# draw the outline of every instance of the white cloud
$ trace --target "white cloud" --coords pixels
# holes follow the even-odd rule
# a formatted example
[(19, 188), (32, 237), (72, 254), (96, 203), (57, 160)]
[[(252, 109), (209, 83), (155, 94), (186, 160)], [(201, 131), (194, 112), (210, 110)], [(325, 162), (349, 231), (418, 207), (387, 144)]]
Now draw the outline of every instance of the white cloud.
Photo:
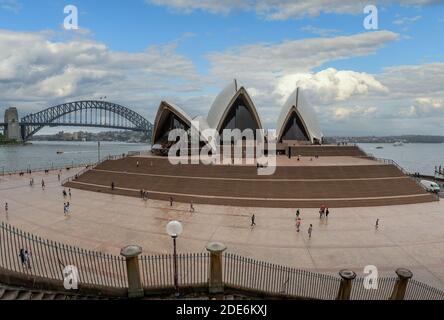
[(330, 110), (330, 115), (333, 119), (338, 120), (343, 120), (353, 118), (368, 118), (372, 117), (376, 114), (378, 110), (376, 107), (371, 107), (356, 106), (352, 107), (335, 107)]
[(444, 120), (444, 62), (419, 65), (404, 65), (387, 68), (378, 74), (328, 68), (316, 72), (312, 71), (332, 61), (373, 54), (382, 46), (398, 39), (398, 34), (386, 31), (370, 32), (348, 36), (340, 36), (329, 39), (321, 38), (285, 41), (278, 43), (257, 43), (208, 54), (210, 69), (208, 74), (199, 74), (191, 61), (175, 51), (177, 40), (163, 46), (151, 46), (140, 52), (114, 52), (105, 45), (80, 34), (71, 39), (56, 40), (53, 32), (15, 32), (0, 30), (0, 107), (17, 106), (23, 115), (61, 102), (107, 96), (109, 100), (131, 107), (152, 121), (159, 101), (166, 98), (180, 104), (192, 115), (205, 115), (214, 96), (220, 88), (233, 78), (238, 78), (240, 84), (246, 86), (258, 107), (263, 122), (268, 128), (273, 128), (283, 102), (290, 92), (298, 85), (308, 92), (326, 134), (391, 133), (402, 128), (406, 134), (418, 132), (418, 121), (430, 121), (426, 133), (441, 133)]
[[(176, 11), (187, 13), (197, 10), (202, 10), (217, 14), (227, 14), (233, 11), (238, 11), (238, 10), (255, 12), (260, 16), (270, 20), (284, 20), (292, 18), (301, 18), (307, 16), (313, 17), (323, 13), (356, 14), (362, 14), (364, 7), (370, 4), (367, 0), (247, 0), (243, 1), (231, 0), (202, 0), (198, 1), (192, 0), (146, 0), (147, 3), (164, 6)], [(371, 3), (381, 6), (399, 3), (405, 5), (425, 5), (437, 2), (436, 0), (376, 0)]]
[(0, 9), (1, 9), (12, 12), (17, 13), (21, 10), (22, 6), (17, 0), (0, 0)]
[(387, 92), (388, 90), (385, 86), (378, 81), (370, 74), (344, 70), (339, 71), (333, 68), (329, 68), (316, 73), (310, 73), (294, 74), (283, 77), (278, 83), (276, 91), (282, 96), (287, 97), (297, 87), (302, 88), (308, 95), (312, 97), (311, 101), (314, 103), (327, 103), (343, 101), (347, 100), (356, 95), (366, 95), (370, 92)]
[(402, 17), (398, 18), (392, 22), (394, 23), (392, 24), (399, 25), (411, 24), (413, 23), (420, 20), (423, 17), (421, 16), (417, 16), (413, 17)]
[(414, 99), (413, 105), (406, 108), (400, 110), (400, 115), (406, 117), (412, 118), (433, 117), (440, 116), (444, 116), (444, 98), (439, 98), (422, 97)]
[(306, 32), (313, 34), (318, 35), (322, 37), (326, 37), (339, 33), (340, 30), (334, 29), (321, 28), (310, 25), (306, 25), (308, 26), (301, 27), (300, 30)]
[(126, 104), (146, 115), (148, 110), (147, 103), (153, 103), (151, 113), (163, 95), (168, 95), (172, 90), (176, 93), (193, 91), (197, 88), (197, 73), (193, 64), (190, 60), (176, 53), (174, 45), (150, 46), (145, 51), (132, 53), (111, 51), (105, 44), (77, 36), (73, 39), (64, 41), (51, 40), (54, 34), (49, 32), (16, 32), (0, 30), (0, 78), (1, 106), (17, 105), (24, 114), (28, 105), (34, 110), (82, 97), (89, 98), (106, 95), (115, 102)]
[(312, 68), (320, 66), (328, 61), (343, 59), (358, 56), (364, 56), (373, 53), (387, 43), (398, 39), (398, 34), (388, 31), (378, 31), (357, 34), (349, 36), (340, 36), (332, 38), (318, 38), (298, 40), (290, 40), (275, 44), (262, 43), (242, 46), (226, 50), (225, 52), (216, 52), (208, 54), (207, 57), (211, 64), (211, 74), (226, 81), (235, 77), (259, 80), (261, 82), (298, 72), (309, 72)]

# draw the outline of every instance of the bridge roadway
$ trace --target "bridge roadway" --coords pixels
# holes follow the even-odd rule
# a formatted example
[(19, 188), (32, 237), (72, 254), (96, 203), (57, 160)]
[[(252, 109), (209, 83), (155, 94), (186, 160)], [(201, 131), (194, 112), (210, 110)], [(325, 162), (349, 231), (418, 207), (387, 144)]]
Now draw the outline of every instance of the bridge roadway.
[[(189, 213), (189, 204), (175, 202), (171, 208), (168, 201), (144, 200), (130, 197), (72, 189), (72, 199), (63, 199), (62, 188), (57, 180), (57, 171), (49, 174), (33, 173), (35, 187), (29, 187), (29, 176), (16, 175), (0, 177), (0, 191), (1, 195), (0, 220), (39, 236), (86, 248), (119, 254), (121, 247), (130, 244), (141, 245), (145, 254), (170, 253), (172, 249), (171, 238), (166, 234), (165, 227), (169, 220), (176, 219), (183, 223), (184, 231), (178, 241), (178, 252), (204, 252), (207, 241), (223, 241), (230, 252), (269, 262), (321, 272), (336, 273), (343, 268), (350, 268), (362, 276), (365, 265), (376, 265), (380, 275), (394, 275), (394, 269), (405, 266), (413, 271), (415, 279), (426, 282), (434, 286), (444, 288), (444, 201), (405, 205), (351, 208), (332, 208), (328, 219), (320, 220), (317, 208), (301, 209), (302, 227), (298, 234), (295, 227), (295, 209), (225, 206), (194, 204), (195, 212)], [(63, 213), (63, 204), (66, 200), (71, 202), (71, 214), (66, 218)], [(250, 228), (250, 216), (256, 214), (256, 227)], [(309, 224), (313, 224), (313, 235), (309, 239), (307, 232)], [(9, 212), (7, 218), (4, 211), (4, 201), (9, 203)], [(74, 175), (76, 171), (62, 172), (63, 178)], [(42, 190), (39, 184), (44, 177), (47, 189)], [(375, 219), (379, 219), (379, 229), (375, 229)]]

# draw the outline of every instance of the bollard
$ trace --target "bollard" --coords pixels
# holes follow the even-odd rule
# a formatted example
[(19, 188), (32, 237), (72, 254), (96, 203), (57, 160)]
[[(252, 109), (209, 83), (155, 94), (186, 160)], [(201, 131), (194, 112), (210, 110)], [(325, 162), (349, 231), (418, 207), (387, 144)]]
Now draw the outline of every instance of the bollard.
[(410, 270), (403, 268), (398, 268), (396, 271), (398, 278), (394, 286), (390, 300), (404, 300), (406, 290), (409, 279), (412, 278), (413, 274)]
[(142, 251), (142, 247), (135, 245), (130, 245), (121, 249), (120, 254), (125, 257), (126, 261), (127, 270), (128, 286), (128, 298), (139, 298), (144, 296), (144, 293), (142, 285), (140, 276), (139, 263), (138, 257)]
[(350, 270), (342, 269), (344, 270), (340, 270), (339, 274), (342, 279), (341, 280), (340, 286), (336, 300), (350, 300), (350, 298), (352, 287), (352, 282), (356, 277), (356, 273)]
[(224, 244), (215, 242), (207, 244), (206, 248), (210, 253), (210, 262), (209, 285), (209, 293), (211, 294), (218, 293), (222, 293), (224, 290), (223, 280), (222, 259), (222, 253), (228, 248)]

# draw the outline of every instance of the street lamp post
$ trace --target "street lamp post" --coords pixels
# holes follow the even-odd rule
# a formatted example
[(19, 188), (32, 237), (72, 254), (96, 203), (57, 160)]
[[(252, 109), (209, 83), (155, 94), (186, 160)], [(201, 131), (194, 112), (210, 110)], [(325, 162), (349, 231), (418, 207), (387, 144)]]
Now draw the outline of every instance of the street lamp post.
[(173, 240), (173, 245), (174, 249), (173, 253), (174, 275), (174, 280), (175, 294), (177, 298), (179, 296), (178, 279), (177, 256), (176, 243), (176, 239), (179, 237), (183, 230), (182, 224), (178, 221), (173, 220), (169, 222), (166, 227), (166, 230)]

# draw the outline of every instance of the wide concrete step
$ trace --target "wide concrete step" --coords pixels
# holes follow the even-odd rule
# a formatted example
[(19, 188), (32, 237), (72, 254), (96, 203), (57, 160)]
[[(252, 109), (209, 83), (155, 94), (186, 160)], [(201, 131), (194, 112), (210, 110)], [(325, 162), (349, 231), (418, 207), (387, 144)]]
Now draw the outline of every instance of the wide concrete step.
[(17, 290), (5, 290), (5, 291), (0, 299), (3, 300), (16, 300), (19, 295), (19, 291)]

